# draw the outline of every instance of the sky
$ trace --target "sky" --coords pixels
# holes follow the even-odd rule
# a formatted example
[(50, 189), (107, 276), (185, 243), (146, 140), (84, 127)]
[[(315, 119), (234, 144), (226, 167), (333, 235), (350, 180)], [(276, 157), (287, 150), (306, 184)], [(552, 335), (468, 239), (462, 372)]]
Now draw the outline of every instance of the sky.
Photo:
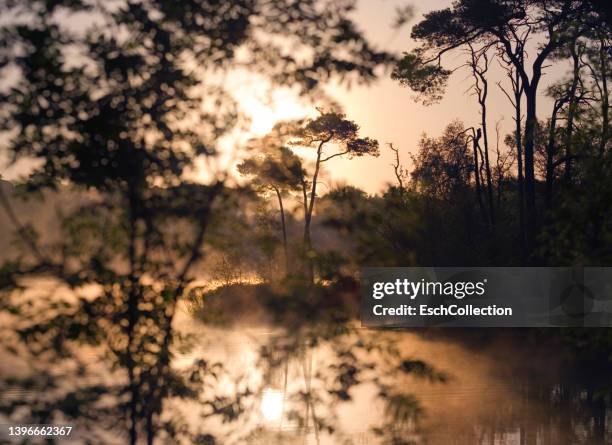
[[(379, 192), (388, 184), (394, 181), (393, 164), (393, 154), (385, 144), (391, 142), (399, 149), (403, 163), (410, 167), (410, 154), (416, 152), (419, 140), (424, 133), (431, 137), (439, 136), (447, 125), (455, 119), (461, 120), (467, 127), (480, 125), (479, 105), (470, 91), (472, 84), (471, 73), (462, 68), (451, 76), (444, 98), (437, 104), (426, 106), (414, 101), (414, 93), (390, 79), (389, 73), (375, 85), (368, 88), (360, 87), (350, 91), (336, 90), (332, 93), (345, 107), (348, 117), (356, 121), (361, 127), (363, 134), (378, 139), (381, 144), (381, 156), (375, 159), (367, 158), (348, 160), (334, 160), (333, 172), (328, 172), (335, 181), (343, 181), (357, 186), (371, 193)], [(410, 28), (421, 19), (424, 12), (451, 6), (451, 0), (415, 0), (411, 2), (415, 10), (415, 16), (401, 32), (396, 33), (390, 28), (396, 8), (407, 2), (387, 0), (361, 0), (356, 19), (371, 40), (391, 50), (405, 51), (415, 46), (410, 40)], [(496, 139), (495, 130), (496, 123), (500, 122), (501, 147), (504, 135), (512, 131), (514, 124), (512, 117), (514, 111), (503, 92), (497, 87), (496, 82), (504, 80), (505, 75), (497, 64), (493, 63), (490, 69), (488, 108), (488, 124), (490, 141), (494, 144)], [(546, 70), (542, 86), (542, 92), (547, 83), (561, 76), (566, 68), (557, 65)], [(459, 52), (442, 60), (447, 68), (461, 65), (463, 58)], [(539, 104), (539, 115), (548, 116), (552, 103), (546, 98), (542, 98)]]
[[(451, 78), (444, 98), (437, 104), (426, 106), (414, 101), (414, 93), (390, 79), (390, 72), (382, 73), (379, 81), (368, 86), (353, 86), (350, 90), (330, 84), (326, 89), (327, 93), (341, 104), (348, 118), (358, 123), (361, 128), (361, 135), (377, 139), (381, 147), (381, 154), (378, 158), (368, 157), (351, 159), (335, 158), (326, 165), (322, 175), (321, 192), (336, 185), (351, 184), (371, 193), (378, 193), (394, 180), (392, 165), (393, 155), (386, 143), (393, 143), (400, 151), (402, 163), (410, 167), (410, 153), (415, 153), (422, 134), (434, 137), (440, 135), (446, 126), (454, 120), (459, 119), (467, 126), (477, 126), (480, 121), (479, 110), (475, 97), (469, 92), (472, 85), (471, 73), (461, 68)], [(410, 28), (422, 18), (423, 13), (450, 5), (451, 0), (413, 0), (409, 2), (398, 0), (359, 0), (354, 19), (370, 40), (380, 48), (399, 52), (411, 49), (415, 45), (410, 39)], [(317, 113), (312, 106), (304, 104), (290, 91), (282, 90), (273, 91), (271, 102), (266, 93), (266, 89), (256, 82), (238, 82), (236, 92), (246, 113), (252, 118), (251, 135), (262, 135), (271, 128), (276, 120), (313, 116)], [(505, 77), (495, 62), (491, 69), (490, 91), (488, 103), (489, 139), (495, 144), (495, 125), (500, 122), (501, 138), (513, 128), (512, 109), (507, 99), (495, 83)], [(15, 179), (27, 172), (31, 167), (31, 163), (23, 162), (11, 167), (6, 166), (6, 153), (0, 153), (0, 174), (6, 179)], [(415, 15), (411, 22), (398, 31), (392, 28), (397, 8), (408, 4), (413, 6)], [(460, 66), (464, 60), (461, 53), (449, 55), (444, 61), (446, 67)], [(559, 77), (565, 69), (554, 65), (545, 74), (544, 83)], [(234, 170), (239, 158), (233, 153), (226, 156), (225, 168)], [(540, 103), (540, 113), (545, 116), (552, 103), (544, 98)]]

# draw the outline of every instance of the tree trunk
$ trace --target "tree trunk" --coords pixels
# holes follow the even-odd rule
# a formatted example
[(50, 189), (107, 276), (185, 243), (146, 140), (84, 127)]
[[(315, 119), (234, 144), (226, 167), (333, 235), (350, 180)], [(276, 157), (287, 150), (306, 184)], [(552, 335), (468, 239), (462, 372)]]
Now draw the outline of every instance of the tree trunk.
[(135, 186), (130, 183), (128, 193), (129, 217), (129, 234), (128, 257), (130, 270), (129, 271), (129, 285), (127, 307), (127, 341), (126, 352), (128, 377), (130, 389), (130, 394), (129, 409), (130, 415), (129, 438), (130, 445), (136, 445), (138, 438), (138, 406), (140, 395), (140, 390), (135, 373), (136, 363), (134, 357), (134, 336), (138, 315), (138, 301), (139, 297), (138, 286), (138, 279), (136, 269), (136, 240), (137, 234), (136, 197)]
[[(310, 220), (308, 215), (309, 213), (308, 209), (309, 209), (308, 201), (307, 186), (305, 180), (302, 180), (302, 186), (304, 214), (304, 231), (303, 240), (304, 254), (308, 255), (312, 247), (312, 244), (310, 236)], [(314, 282), (314, 271), (311, 262), (308, 257), (303, 259), (304, 270), (308, 274), (310, 282)]]
[(487, 90), (487, 83), (483, 76), (482, 78), (483, 82), (483, 91), (482, 96), (479, 100), (481, 108), (481, 122), (483, 138), (484, 152), (485, 169), (487, 185), (489, 219), (492, 226), (495, 226), (494, 202), (492, 180), (489, 156), (489, 146), (488, 139), (486, 106)]
[(580, 72), (580, 62), (579, 57), (576, 51), (576, 45), (574, 41), (570, 48), (570, 50), (573, 62), (573, 76), (572, 81), (568, 95), (569, 99), (567, 118), (567, 122), (565, 138), (565, 162), (564, 181), (567, 185), (571, 182), (572, 176), (572, 145), (573, 125), (577, 103), (576, 92), (578, 84)]
[[(549, 41), (544, 45), (534, 61), (532, 67), (531, 81), (525, 69), (524, 61), (523, 46), (520, 47), (520, 52), (515, 52), (510, 41), (501, 33), (496, 34), (504, 48), (505, 52), (514, 66), (521, 79), (526, 100), (526, 114), (524, 151), (525, 155), (524, 161), (525, 171), (525, 224), (527, 256), (531, 256), (535, 248), (537, 225), (537, 211), (535, 189), (535, 179), (534, 156), (537, 122), (536, 106), (538, 85), (542, 74), (542, 65), (553, 50), (558, 47), (559, 41), (556, 36), (551, 35)], [(527, 260), (533, 261), (533, 258)]]
[(545, 198), (546, 208), (549, 212), (552, 208), (554, 179), (554, 174), (555, 168), (554, 159), (556, 147), (555, 146), (555, 137), (557, 116), (558, 112), (562, 106), (562, 100), (558, 99), (554, 104), (549, 126), (549, 132), (546, 153), (547, 151), (546, 172), (546, 185)]
[(526, 240), (527, 254), (531, 255), (535, 248), (535, 243), (537, 227), (537, 209), (536, 205), (534, 155), (537, 123), (536, 110), (536, 100), (537, 84), (533, 84), (525, 88), (526, 100), (526, 114), (524, 155), (525, 179)]
[(604, 156), (607, 145), (609, 130), (609, 104), (607, 80), (608, 73), (607, 72), (607, 63), (608, 63), (606, 55), (607, 54), (605, 42), (601, 38), (600, 45), (600, 59), (602, 86), (602, 99), (601, 103), (602, 115), (602, 131), (600, 145), (600, 157)]
[(477, 132), (473, 137), (472, 141), (473, 145), (474, 168), (476, 188), (476, 193), (477, 199), (482, 215), (484, 221), (488, 222), (487, 214), (484, 203), (482, 197), (482, 188), (479, 169), (478, 146), (479, 140), (481, 136), (480, 132)]
[(515, 97), (515, 132), (517, 156), (518, 180), (518, 199), (519, 221), (519, 234), (521, 246), (521, 259), (523, 264), (525, 264), (527, 252), (525, 226), (525, 209), (523, 159), (523, 146), (521, 126), (522, 113), (521, 106), (521, 98), (522, 92), (518, 82), (520, 82), (520, 77), (517, 72), (514, 95)]
[(282, 235), (284, 253), (285, 261), (285, 273), (289, 273), (290, 267), (289, 261), (288, 244), (287, 237), (286, 222), (282, 197), (280, 191), (276, 186), (272, 186), (277, 196), (279, 207)]
[(305, 249), (306, 249), (308, 273), (310, 281), (314, 283), (314, 265), (311, 257), (312, 253), (312, 243), (310, 230), (315, 201), (316, 199), (316, 190), (318, 177), (320, 170), (321, 158), (323, 146), (329, 139), (320, 142), (317, 151), (317, 155), (309, 199), (306, 199), (307, 196), (304, 188), (305, 208), (304, 242)]
[[(488, 94), (488, 82), (486, 76), (488, 69), (488, 59), (486, 51), (477, 54), (470, 43), (471, 57), (473, 58), (471, 63), (473, 76), (475, 80), (474, 88), (477, 94), (477, 99), (480, 106), (481, 122), (484, 150), (483, 157), (485, 172), (487, 192), (488, 208), (489, 213), (488, 218), (491, 226), (495, 226), (494, 204), (492, 178), (490, 163), (487, 124), (487, 113), (486, 102)], [(484, 60), (482, 68), (480, 65), (480, 60)]]

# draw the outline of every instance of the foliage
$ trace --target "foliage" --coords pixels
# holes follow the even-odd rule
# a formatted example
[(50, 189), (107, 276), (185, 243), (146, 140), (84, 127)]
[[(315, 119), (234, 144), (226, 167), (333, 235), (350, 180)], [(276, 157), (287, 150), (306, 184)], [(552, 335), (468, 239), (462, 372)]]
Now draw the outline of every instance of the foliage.
[(425, 104), (429, 104), (437, 102), (442, 99), (444, 90), (449, 76), (452, 73), (438, 65), (433, 65), (424, 63), (423, 56), (419, 51), (412, 53), (404, 53), (403, 57), (395, 67), (392, 73), (392, 79), (399, 81), (401, 85), (410, 87), (413, 91), (417, 92)]
[(321, 159), (322, 162), (331, 159), (332, 157), (339, 156), (346, 154), (349, 158), (367, 155), (378, 156), (379, 154), (377, 141), (369, 138), (358, 138), (359, 126), (352, 121), (346, 119), (344, 114), (333, 112), (323, 112), (317, 118), (309, 120), (301, 127), (296, 130), (290, 143), (295, 146), (317, 147), (319, 158), (322, 154), (321, 148), (327, 143), (339, 145), (340, 151)]
[[(31, 0), (26, 2), (4, 2), (0, 7), (6, 18), (1, 27), (0, 68), (17, 71), (10, 85), (2, 91), (0, 111), (6, 149), (14, 159), (35, 158), (38, 166), (25, 182), (28, 190), (78, 190), (90, 198), (73, 212), (61, 216), (61, 233), (52, 242), (38, 236), (14, 217), (24, 250), (2, 267), (2, 305), (12, 315), (6, 346), (23, 364), (23, 374), (3, 383), (7, 387), (37, 384), (42, 390), (21, 401), (2, 399), (3, 412), (14, 422), (47, 423), (82, 417), (83, 425), (106, 441), (105, 435), (128, 435), (130, 444), (145, 440), (212, 442), (211, 436), (168, 412), (168, 402), (179, 399), (199, 400), (215, 377), (204, 360), (194, 362), (191, 375), (174, 367), (173, 358), (191, 343), (174, 329), (175, 315), (201, 270), (204, 241), (215, 212), (224, 198), (225, 176), (211, 167), (205, 184), (189, 180), (200, 160), (210, 163), (217, 154), (220, 140), (241, 123), (240, 107), (224, 79), (242, 69), (277, 86), (290, 86), (305, 95), (321, 95), (320, 86), (328, 80), (372, 82), (376, 68), (393, 62), (396, 56), (373, 48), (349, 18), (354, 2), (240, 1), (236, 2), (151, 0), (108, 2)], [(54, 284), (37, 299), (21, 292), (20, 283), (49, 277)], [(81, 360), (79, 349), (90, 348), (97, 360)], [(71, 389), (62, 384), (72, 375), (81, 376)], [(57, 284), (65, 296), (58, 301), (52, 290)], [(109, 384), (87, 383), (108, 375)], [(201, 372), (201, 380), (191, 379)]]

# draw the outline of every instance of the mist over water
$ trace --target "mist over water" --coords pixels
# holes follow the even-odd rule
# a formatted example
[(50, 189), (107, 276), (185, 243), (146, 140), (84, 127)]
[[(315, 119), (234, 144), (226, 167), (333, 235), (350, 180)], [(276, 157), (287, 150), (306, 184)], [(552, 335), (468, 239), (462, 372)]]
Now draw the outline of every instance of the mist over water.
[[(394, 383), (415, 396), (421, 409), (420, 415), (409, 424), (411, 443), (439, 445), (452, 444), (515, 445), (603, 445), (610, 441), (610, 415), (592, 392), (593, 375), (583, 374), (563, 362), (568, 353), (559, 343), (538, 340), (538, 331), (527, 329), (496, 330), (496, 336), (489, 335), (492, 330), (474, 329), (415, 329), (393, 332), (396, 345), (404, 356), (417, 357), (448, 376), (447, 381), (432, 383), (422, 379), (398, 375)], [(351, 400), (336, 405), (338, 429), (332, 434), (299, 425), (287, 415), (290, 392), (299, 392), (305, 388), (304, 368), (309, 367), (313, 376), (325, 371), (328, 352), (323, 348), (310, 348), (306, 354), (291, 359), (271, 375), (264, 377), (259, 354), (261, 347), (281, 331), (261, 317), (257, 302), (245, 298), (238, 304), (234, 300), (234, 317), (224, 328), (203, 324), (187, 306), (182, 306), (175, 321), (179, 335), (190, 335), (197, 339), (193, 348), (175, 356), (173, 367), (180, 369), (203, 357), (210, 363), (221, 362), (227, 371), (209, 390), (216, 395), (233, 397), (247, 386), (261, 389), (245, 407), (246, 411), (239, 421), (226, 423), (214, 417), (201, 418), (202, 407), (175, 399), (170, 404), (186, 414), (189, 422), (200, 423), (203, 430), (226, 440), (219, 443), (278, 444), (351, 444), (360, 445), (384, 443), (375, 432), (385, 415), (385, 406), (376, 396), (376, 388), (361, 384), (351, 391)], [(95, 348), (87, 347), (78, 350), (78, 359), (92, 367), (87, 382), (105, 382), (126, 377), (108, 371), (100, 362), (100, 354)], [(0, 394), (3, 402), (10, 400), (29, 400), (44, 397), (45, 387), (19, 388), (8, 385)], [(3, 380), (26, 369), (23, 363), (17, 363), (13, 355), (1, 359), (0, 370)], [(32, 294), (44, 294), (53, 284), (40, 281), (30, 284)], [(65, 383), (67, 389), (76, 389), (86, 381), (75, 378)], [(82, 432), (69, 443), (80, 443), (87, 435)], [(108, 443), (122, 443), (122, 438), (107, 436)]]
[[(536, 341), (538, 333), (528, 329), (508, 329), (492, 337), (483, 329), (417, 329), (397, 333), (397, 346), (404, 355), (421, 359), (449, 377), (446, 383), (432, 383), (418, 379), (398, 376), (396, 384), (415, 396), (423, 412), (412, 424), (414, 444), (543, 445), (606, 444), (610, 441), (609, 413), (603, 410), (589, 392), (590, 375), (580, 375), (564, 365), (563, 358), (567, 352), (560, 344)], [(383, 443), (374, 431), (385, 414), (385, 407), (376, 398), (375, 388), (366, 385), (355, 388), (351, 401), (338, 405), (338, 418), (341, 431), (330, 434), (306, 432), (282, 419), (282, 413), (270, 423), (258, 402), (253, 406), (255, 423), (262, 431), (249, 443), (310, 444), (352, 444), (359, 445)], [(238, 321), (228, 330), (203, 327), (196, 321), (187, 322), (187, 318), (180, 324), (200, 332), (207, 345), (213, 345), (214, 355), (231, 369), (243, 371), (256, 381), (262, 376), (254, 365), (258, 347), (274, 332), (273, 328), (253, 323), (253, 319)], [(282, 394), (279, 382), (287, 378), (297, 386), (303, 385), (299, 362), (290, 362), (289, 366), (276, 379), (276, 389)], [(324, 366), (325, 350), (312, 349), (307, 359), (315, 371)], [(228, 428), (220, 425), (220, 430)]]
[[(396, 383), (403, 390), (414, 395), (422, 411), (410, 426), (410, 438), (415, 444), (540, 445), (603, 445), (611, 441), (610, 414), (594, 389), (600, 365), (578, 367), (562, 343), (531, 329), (498, 330), (484, 329), (416, 329), (393, 333), (396, 345), (404, 355), (422, 360), (449, 377), (445, 383), (434, 383), (398, 375)], [(174, 324), (180, 334), (192, 334), (198, 340), (188, 353), (175, 355), (173, 367), (181, 368), (202, 357), (223, 363), (228, 372), (214, 387), (215, 393), (231, 396), (249, 384), (262, 389), (247, 406), (244, 421), (225, 423), (213, 417), (202, 420), (199, 415), (202, 408), (174, 399), (170, 405), (188, 414), (187, 418), (215, 436), (228, 438), (227, 443), (274, 444), (351, 444), (360, 445), (384, 443), (374, 431), (385, 415), (385, 407), (376, 397), (376, 388), (362, 384), (352, 391), (350, 401), (339, 403), (337, 407), (339, 429), (332, 434), (314, 431), (286, 418), (286, 399), (283, 389), (284, 380), (292, 391), (299, 392), (304, 386), (303, 366), (312, 366), (313, 373), (325, 370), (325, 350), (312, 348), (304, 358), (295, 359), (273, 376), (270, 383), (264, 382), (258, 355), (261, 346), (279, 331), (260, 302), (262, 289), (237, 286), (239, 291), (235, 292), (216, 309), (232, 315), (226, 327), (212, 327), (203, 323), (187, 306), (181, 306)], [(102, 363), (100, 351), (92, 346), (78, 349), (78, 358), (95, 369), (87, 379), (107, 383), (113, 379), (126, 379), (123, 375), (110, 373)], [(69, 293), (52, 281), (38, 280), (28, 282), (25, 298), (71, 298)], [(9, 400), (33, 400), (44, 395), (46, 387), (27, 388), (4, 385), (0, 397), (4, 403)], [(28, 367), (13, 356), (3, 354), (0, 360), (1, 379), (24, 372)], [(86, 380), (72, 378), (63, 383), (76, 390)], [(10, 329), (10, 316), (2, 311), (0, 320), (7, 333)], [(106, 436), (107, 443), (123, 443), (123, 438)], [(74, 437), (71, 443), (83, 443), (86, 433)], [(37, 218), (36, 224), (44, 226), (49, 218)], [(247, 440), (244, 435), (249, 431), (256, 431)], [(374, 336), (385, 331), (370, 331)], [(45, 208), (53, 207), (47, 201)]]

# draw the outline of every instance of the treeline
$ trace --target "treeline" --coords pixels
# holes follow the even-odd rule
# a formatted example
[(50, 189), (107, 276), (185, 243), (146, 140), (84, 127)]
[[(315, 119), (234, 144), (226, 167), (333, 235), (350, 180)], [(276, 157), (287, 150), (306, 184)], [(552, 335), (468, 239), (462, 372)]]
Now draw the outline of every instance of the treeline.
[[(420, 45), (397, 63), (392, 77), (417, 92), (417, 98), (430, 106), (441, 98), (452, 71), (442, 63), (448, 52), (464, 56), (464, 68), (473, 75), (472, 92), (481, 112), (478, 122), (451, 122), (440, 137), (424, 137), (415, 148), (389, 146), (396, 162), (388, 176), (393, 184), (379, 196), (371, 196), (350, 187), (331, 191), (322, 197), (316, 213), (320, 223), (350, 235), (350, 243), (359, 255), (347, 255), (354, 265), (446, 265), (467, 264), (490, 265), (532, 265), (608, 264), (611, 258), (609, 87), (611, 68), (609, 15), (602, 5), (589, 2), (532, 2), (458, 1), (450, 8), (430, 12), (413, 28), (412, 36)], [(280, 201), (283, 192), (311, 205), (297, 216), (310, 228), (320, 159), (306, 188), (304, 162), (291, 153), (292, 134), (285, 134), (285, 141), (277, 142), (282, 125), (275, 130), (276, 146), (269, 141), (272, 134), (256, 142), (262, 146), (255, 157), (266, 155), (267, 170), (287, 171), (288, 178), (259, 176), (258, 185), (271, 187)], [(512, 108), (513, 132), (501, 135), (499, 125), (492, 126), (487, 112), (492, 88), (499, 88)], [(553, 66), (567, 72), (552, 83), (545, 81), (545, 69)], [(323, 261), (326, 248), (308, 250)], [(503, 79), (497, 79), (492, 73), (493, 64), (502, 69)], [(545, 95), (553, 105), (549, 111), (540, 105)], [(238, 167), (242, 173), (254, 162), (251, 158)], [(411, 159), (404, 159), (410, 151), (416, 152)]]
[[(473, 73), (475, 94), (481, 111), (481, 120), (469, 136), (473, 145), (473, 154), (469, 163), (474, 171), (474, 185), (481, 220), (492, 234), (509, 229), (499, 222), (510, 210), (517, 215), (519, 229), (515, 239), (521, 249), (520, 262), (526, 264), (604, 263), (611, 253), (605, 243), (609, 236), (609, 208), (606, 202), (609, 195), (607, 180), (610, 158), (609, 127), (610, 29), (608, 9), (602, 3), (559, 1), (533, 2), (457, 1), (452, 7), (427, 13), (424, 19), (413, 28), (412, 36), (420, 46), (406, 54), (393, 73), (393, 77), (418, 92), (423, 101), (435, 101), (441, 97), (452, 70), (444, 68), (442, 60), (446, 53), (460, 51), (466, 54), (465, 63)], [(514, 189), (517, 195), (511, 210), (499, 205), (503, 180), (494, 185), (495, 174), (499, 178), (507, 160), (494, 151), (487, 119), (487, 101), (489, 89), (500, 87), (514, 109), (515, 132), (505, 140), (512, 150)], [(567, 65), (571, 66), (566, 78), (544, 89), (544, 75), (547, 67)], [(489, 77), (490, 67), (494, 62), (506, 70), (507, 78), (494, 85)], [(543, 94), (552, 97), (554, 104), (548, 117), (540, 104)]]

